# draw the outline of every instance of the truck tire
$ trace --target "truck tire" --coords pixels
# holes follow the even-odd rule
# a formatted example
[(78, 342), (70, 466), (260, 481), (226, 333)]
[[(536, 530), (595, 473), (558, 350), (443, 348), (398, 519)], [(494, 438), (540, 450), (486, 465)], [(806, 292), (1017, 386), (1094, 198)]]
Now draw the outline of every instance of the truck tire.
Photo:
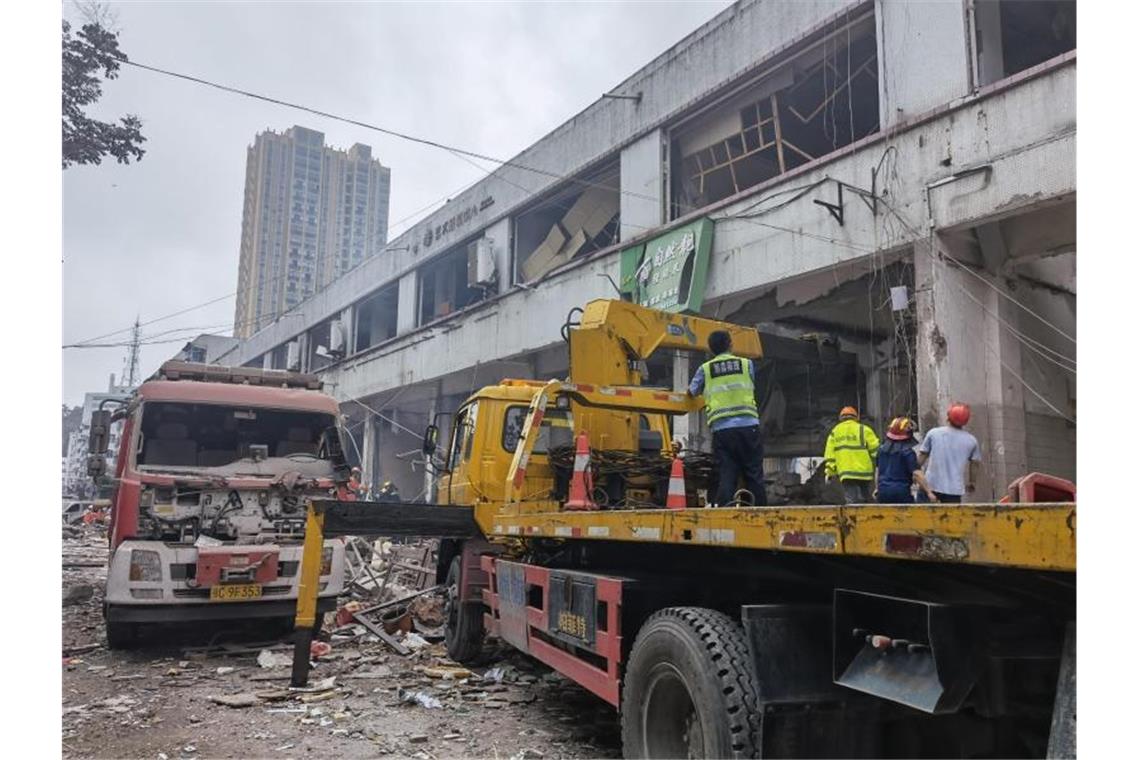
[(446, 581), (447, 596), (445, 603), (445, 643), (449, 657), (456, 662), (465, 663), (473, 663), (481, 653), (484, 633), (482, 607), (480, 603), (460, 602), (460, 593), (461, 555), (453, 558), (448, 571)]
[(648, 619), (637, 634), (625, 673), (621, 711), (623, 754), (625, 758), (745, 758), (757, 756), (759, 731), (758, 692), (743, 630), (738, 622), (718, 611), (693, 606), (662, 609)]
[(120, 650), (133, 648), (137, 642), (138, 634), (137, 624), (126, 622), (118, 622), (106, 621), (106, 634), (108, 650)]

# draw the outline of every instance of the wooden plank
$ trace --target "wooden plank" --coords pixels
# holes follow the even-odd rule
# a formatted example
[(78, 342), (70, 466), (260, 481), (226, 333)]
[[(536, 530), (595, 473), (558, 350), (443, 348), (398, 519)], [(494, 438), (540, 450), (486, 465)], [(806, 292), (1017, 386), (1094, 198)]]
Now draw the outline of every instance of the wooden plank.
[(786, 167), (783, 146), (782, 128), (778, 108), (778, 102), (776, 94), (770, 95), (770, 102), (773, 115), (778, 162), (780, 174), (782, 174), (786, 171)]
[(353, 615), (353, 619), (379, 638), (400, 655), (407, 655), (411, 652), (398, 641), (384, 630), (358, 612)]

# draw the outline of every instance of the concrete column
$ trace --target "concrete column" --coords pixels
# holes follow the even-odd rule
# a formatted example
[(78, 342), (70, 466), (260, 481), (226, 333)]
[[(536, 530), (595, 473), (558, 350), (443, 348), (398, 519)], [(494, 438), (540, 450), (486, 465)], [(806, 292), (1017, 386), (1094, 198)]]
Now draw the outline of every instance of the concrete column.
[(884, 129), (940, 105), (969, 94), (972, 64), (968, 39), (965, 3), (960, 0), (941, 0), (917, 3), (912, 0), (876, 0), (876, 13), (879, 78), (880, 127)]
[[(998, 318), (1013, 323), (1008, 304), (990, 285), (1005, 287), (978, 268), (971, 273), (946, 260), (936, 251), (933, 259), (923, 243), (915, 246), (915, 277), (919, 327), (916, 362), (920, 430), (925, 431), (944, 423), (948, 405), (958, 400), (971, 405), (972, 415), (967, 429), (977, 437), (984, 457), (977, 482), (977, 500), (1000, 498), (1010, 480), (1026, 472), (1024, 390), (1014, 373), (1020, 374), (1020, 349), (1012, 335), (999, 323)], [(952, 242), (942, 237), (938, 245), (950, 250)], [(966, 252), (951, 251), (958, 260), (969, 256)]]
[[(697, 365), (691, 361), (693, 357), (687, 352), (675, 351), (673, 358), (673, 377), (672, 388), (678, 392), (684, 392), (687, 388)], [(687, 448), (697, 448), (689, 442), (694, 433), (699, 439), (700, 433), (700, 412), (683, 415), (676, 415), (673, 420), (673, 438), (680, 441)]]
[[(435, 477), (433, 473), (433, 469), (429, 467), (425, 467), (423, 484), (425, 501), (428, 503), (436, 503), (435, 486)], [(437, 382), (434, 395), (429, 406), (428, 417), (428, 424), (432, 424), (439, 409), (441, 402), (441, 394), (442, 386)], [(446, 447), (447, 439), (443, 438), (441, 430), (440, 443)], [(446, 458), (448, 452), (444, 451), (442, 456)]]
[(622, 150), (620, 160), (620, 178), (622, 193), (620, 200), (620, 240), (627, 240), (663, 224), (665, 211), (664, 192), (665, 182), (663, 152), (664, 141), (660, 130), (655, 130)]
[(350, 305), (341, 310), (338, 318), (341, 323), (345, 341), (344, 350), (345, 355), (349, 356), (355, 353), (356, 343), (356, 309), (355, 305)]
[(362, 426), (363, 430), (363, 438), (361, 456), (361, 481), (367, 489), (375, 490), (376, 469), (375, 465), (377, 458), (376, 454), (378, 445), (377, 434), (377, 420), (371, 413), (366, 411), (366, 417)]
[(415, 270), (406, 274), (399, 280), (398, 291), (397, 316), (397, 334), (403, 334), (412, 330), (417, 326), (417, 319), (418, 297), (417, 291), (418, 275)]

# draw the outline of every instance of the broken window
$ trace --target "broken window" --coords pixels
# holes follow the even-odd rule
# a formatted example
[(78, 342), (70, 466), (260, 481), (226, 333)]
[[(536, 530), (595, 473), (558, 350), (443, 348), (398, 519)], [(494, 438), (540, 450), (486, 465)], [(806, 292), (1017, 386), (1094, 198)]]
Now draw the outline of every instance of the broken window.
[(455, 247), (419, 269), (419, 324), (423, 325), (435, 319), (466, 307), (484, 298), (485, 292), (482, 288), (469, 286), (468, 267), (470, 242)]
[(617, 242), (620, 217), (620, 167), (615, 162), (572, 183), (514, 218), (514, 259), (516, 263), (515, 282), (532, 281), (576, 256), (605, 248)]
[(381, 343), (395, 336), (397, 331), (398, 305), (398, 284), (393, 284), (374, 293), (358, 303), (356, 309), (356, 343), (354, 351), (359, 352)]
[(1021, 0), (978, 0), (974, 7), (975, 40), (979, 85), (988, 85), (1076, 48), (1076, 0), (1039, 0), (1035, 2), (1025, 2)]
[(316, 457), (320, 454), (321, 437), (327, 429), (335, 425), (334, 417), (327, 414), (251, 408), (237, 408), (208, 404), (149, 402), (144, 406), (138, 457), (138, 466), (193, 467), (217, 467), (227, 465), (256, 453), (251, 447), (264, 446), (267, 457), (287, 457), (297, 455)]
[(879, 128), (878, 67), (873, 13), (867, 15), (825, 36), (787, 62), (775, 66), (747, 89), (724, 100), (674, 130), (671, 137), (671, 219), (743, 191), (876, 132)]

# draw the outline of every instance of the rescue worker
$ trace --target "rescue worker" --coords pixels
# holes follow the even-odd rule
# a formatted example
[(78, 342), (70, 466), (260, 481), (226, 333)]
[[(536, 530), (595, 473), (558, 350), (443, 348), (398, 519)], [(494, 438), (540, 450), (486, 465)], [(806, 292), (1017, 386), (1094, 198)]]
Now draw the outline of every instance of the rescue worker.
[(727, 506), (733, 502), (739, 478), (743, 476), (745, 489), (752, 494), (752, 505), (763, 506), (767, 504), (762, 468), (763, 450), (759, 416), (755, 395), (755, 367), (753, 361), (731, 354), (731, 337), (727, 331), (713, 331), (709, 337), (709, 349), (714, 357), (702, 364), (693, 377), (687, 392), (692, 396), (704, 396), (707, 420), (712, 433), (714, 459), (718, 483), (714, 506)]
[(912, 483), (918, 484), (930, 501), (936, 501), (934, 495), (926, 481), (915, 452), (914, 423), (906, 417), (897, 417), (891, 422), (886, 435), (887, 441), (880, 446), (877, 456), (877, 487), (875, 495), (878, 502), (884, 504), (913, 503), (911, 489)]
[(840, 422), (832, 429), (827, 439), (824, 455), (825, 463), (825, 473), (829, 481), (837, 477), (844, 491), (845, 504), (871, 503), (872, 498), (872, 484), (875, 479), (875, 461), (880, 443), (873, 429), (859, 421), (858, 411), (854, 407), (846, 406), (839, 413)]
[(353, 466), (350, 471), (350, 477), (347, 483), (338, 486), (337, 491), (337, 499), (341, 501), (355, 501), (359, 499), (361, 488), (360, 478), (361, 474), (360, 468)]
[(378, 501), (383, 502), (398, 502), (400, 499), (398, 488), (389, 480), (385, 480), (378, 493)]
[(970, 407), (963, 403), (954, 403), (948, 408), (947, 419), (949, 425), (935, 428), (927, 433), (918, 449), (918, 463), (925, 466), (925, 477), (937, 501), (947, 503), (961, 503), (964, 494), (974, 492), (976, 485), (976, 463), (981, 461), (980, 449), (976, 438), (964, 429), (970, 418)]

